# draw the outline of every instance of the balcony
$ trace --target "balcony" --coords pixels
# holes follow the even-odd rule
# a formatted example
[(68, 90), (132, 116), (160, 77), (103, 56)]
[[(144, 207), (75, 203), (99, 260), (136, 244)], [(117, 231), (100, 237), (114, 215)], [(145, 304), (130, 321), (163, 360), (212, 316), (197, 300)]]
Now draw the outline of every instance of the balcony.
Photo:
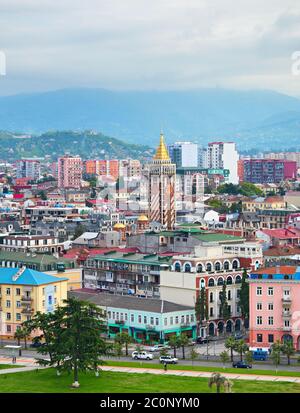
[(146, 330), (151, 331), (156, 331), (158, 327), (159, 326), (157, 326), (150, 324), (148, 325), (146, 325)]
[(22, 296), (21, 299), (21, 301), (30, 302), (32, 301), (32, 298), (29, 296)]
[(283, 325), (282, 330), (286, 332), (290, 332), (292, 329), (292, 327), (290, 326), (284, 326)]
[(22, 309), (21, 312), (23, 314), (32, 314), (34, 311), (35, 310), (29, 307), (26, 308)]
[(189, 323), (181, 323), (180, 326), (182, 328), (186, 328), (191, 327), (191, 324)]
[(291, 300), (292, 301), (290, 296), (288, 295), (284, 295), (282, 298), (282, 302), (285, 304), (291, 304)]
[(115, 324), (124, 325), (125, 323), (125, 321), (123, 320), (115, 320)]
[(282, 317), (286, 318), (290, 318), (292, 316), (291, 312), (283, 311), (282, 313)]

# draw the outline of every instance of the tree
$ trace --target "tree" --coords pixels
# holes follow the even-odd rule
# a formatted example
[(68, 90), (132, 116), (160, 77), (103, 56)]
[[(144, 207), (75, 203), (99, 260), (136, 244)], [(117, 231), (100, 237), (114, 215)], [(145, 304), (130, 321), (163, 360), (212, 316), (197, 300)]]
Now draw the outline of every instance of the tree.
[(81, 236), (85, 231), (86, 233), (86, 229), (84, 225), (80, 224), (76, 226), (74, 233), (73, 240), (74, 240)]
[(245, 360), (247, 364), (252, 365), (253, 360), (253, 356), (251, 351), (247, 351), (245, 354)]
[(160, 351), (160, 356), (167, 356), (168, 355), (168, 351), (167, 348), (163, 347), (165, 348), (161, 348)]
[(245, 342), (244, 340), (238, 340), (236, 343), (236, 350), (240, 355), (240, 361), (243, 361), (243, 354), (247, 352), (249, 350), (248, 346)]
[(216, 388), (216, 392), (219, 393), (221, 392), (221, 388), (223, 387), (225, 392), (227, 393), (231, 392), (232, 384), (232, 382), (231, 381), (227, 379), (219, 373), (218, 372), (214, 372), (211, 376), (208, 383), (209, 388), (212, 388), (215, 384)]
[(289, 366), (290, 364), (290, 358), (295, 352), (294, 346), (292, 341), (288, 340), (287, 342), (286, 340), (282, 346), (282, 350), (281, 350), (283, 354), (287, 356), (288, 364)]
[(52, 323), (49, 328), (43, 325), (44, 331), (44, 336), (47, 344), (39, 348), (41, 353), (47, 355), (49, 350), (50, 359), (39, 359), (38, 361), (41, 365), (48, 366), (54, 366), (60, 371), (65, 370), (73, 373), (74, 378), (73, 387), (79, 387), (79, 372), (91, 370), (98, 372), (98, 366), (103, 363), (99, 356), (106, 354), (106, 344), (99, 334), (105, 329), (104, 324), (105, 315), (102, 310), (92, 303), (77, 300), (73, 297), (63, 301), (64, 306), (59, 308), (52, 313), (41, 314), (31, 322), (31, 329), (38, 329), (41, 324), (47, 319)]
[(241, 286), (240, 293), (240, 300), (239, 304), (241, 311), (242, 316), (244, 320), (249, 319), (249, 285), (247, 281), (248, 277), (248, 275), (246, 269), (244, 269), (242, 276)]
[(190, 353), (190, 357), (192, 362), (192, 365), (194, 365), (194, 361), (198, 358), (199, 355), (193, 347)]
[(230, 359), (230, 358), (227, 351), (224, 350), (224, 351), (220, 353), (220, 358), (223, 364), (223, 368), (225, 369), (226, 362), (227, 363), (228, 363)]
[(180, 342), (177, 336), (175, 335), (171, 335), (173, 336), (170, 336), (168, 344), (173, 348), (174, 354), (174, 358), (176, 358), (176, 351), (180, 344)]
[(190, 341), (189, 337), (185, 334), (181, 334), (178, 338), (178, 343), (180, 347), (181, 345), (182, 351), (182, 356), (184, 360), (185, 358), (185, 348), (190, 342)]
[[(21, 339), (23, 339), (24, 335), (22, 329), (20, 328), (18, 328), (15, 333), (14, 336), (14, 337), (17, 341), (17, 345), (20, 346)], [(22, 354), (22, 351), (20, 347), (19, 352), (19, 356), (23, 355)]]
[(120, 332), (122, 333), (118, 333), (115, 338), (115, 341), (119, 342), (122, 346), (125, 345), (125, 353), (127, 357), (128, 355), (128, 345), (133, 342), (133, 340), (131, 336), (128, 333), (124, 332)]
[(225, 342), (225, 348), (229, 349), (230, 350), (230, 354), (231, 362), (233, 362), (233, 352), (236, 348), (236, 340), (232, 337), (228, 337)]
[(205, 287), (202, 287), (196, 301), (195, 308), (196, 317), (198, 325), (198, 336), (199, 334), (199, 326), (202, 326), (204, 321), (208, 319), (208, 308), (207, 297)]
[(278, 371), (278, 365), (280, 365), (280, 360), (281, 362), (280, 356), (280, 352), (277, 348), (274, 350), (272, 350), (270, 357), (275, 365), (276, 370), (276, 374)]
[(123, 347), (122, 344), (118, 341), (116, 341), (113, 346), (115, 356), (119, 357), (118, 358), (122, 357), (123, 353), (122, 348)]
[(39, 191), (37, 195), (43, 200), (47, 200), (47, 195), (45, 191), (41, 190), (42, 191)]
[(227, 296), (226, 285), (224, 282), (223, 287), (220, 296), (220, 302), (221, 300), (220, 309), (220, 318), (223, 318), (225, 321), (229, 319), (231, 315), (230, 308), (227, 301)]

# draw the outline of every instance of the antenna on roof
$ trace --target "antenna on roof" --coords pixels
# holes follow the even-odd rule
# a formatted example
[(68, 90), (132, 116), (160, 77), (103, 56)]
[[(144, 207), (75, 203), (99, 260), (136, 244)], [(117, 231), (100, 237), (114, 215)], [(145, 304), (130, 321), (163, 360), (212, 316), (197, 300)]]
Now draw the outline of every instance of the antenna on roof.
[(13, 281), (17, 281), (18, 278), (23, 274), (26, 269), (26, 266), (22, 266), (12, 278)]

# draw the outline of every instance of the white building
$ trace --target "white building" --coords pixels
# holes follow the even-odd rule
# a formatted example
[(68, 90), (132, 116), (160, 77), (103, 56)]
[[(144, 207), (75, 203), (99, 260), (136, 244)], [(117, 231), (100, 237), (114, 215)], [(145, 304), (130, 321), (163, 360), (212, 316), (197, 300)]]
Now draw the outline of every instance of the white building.
[(234, 184), (238, 184), (239, 181), (238, 176), (238, 164), (239, 156), (236, 147), (235, 143), (231, 142), (213, 142), (208, 144), (208, 148), (206, 154), (206, 167), (210, 169), (227, 169), (231, 172), (228, 178), (228, 182)]
[(174, 144), (168, 145), (168, 149), (171, 160), (171, 162), (176, 164), (177, 167), (198, 167), (198, 144), (190, 142), (175, 142)]
[(41, 165), (40, 164), (40, 160), (34, 159), (22, 159), (17, 161), (16, 162), (16, 177), (19, 178), (27, 178), (33, 180), (38, 180), (40, 177), (40, 169)]

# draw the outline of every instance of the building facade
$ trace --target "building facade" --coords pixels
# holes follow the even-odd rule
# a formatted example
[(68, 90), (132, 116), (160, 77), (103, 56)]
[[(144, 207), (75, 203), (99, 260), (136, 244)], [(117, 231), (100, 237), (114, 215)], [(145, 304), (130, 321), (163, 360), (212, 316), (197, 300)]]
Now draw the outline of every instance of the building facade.
[(208, 148), (206, 152), (206, 168), (213, 169), (221, 169), (226, 170), (227, 168), (230, 172), (227, 182), (234, 184), (238, 184), (239, 180), (238, 175), (238, 164), (239, 156), (236, 147), (235, 143), (231, 142), (212, 142), (208, 144)]
[(275, 183), (279, 183), (285, 180), (294, 179), (297, 177), (297, 165), (296, 161), (292, 161), (276, 159), (254, 159), (243, 159), (239, 160), (239, 180), (242, 182), (250, 182), (256, 184)]
[(82, 173), (82, 159), (78, 156), (73, 156), (65, 155), (65, 156), (58, 158), (58, 188), (71, 188), (78, 189), (81, 187)]
[(198, 151), (198, 144), (190, 142), (176, 142), (173, 144), (168, 146), (168, 150), (170, 157), (172, 163), (176, 164), (176, 168), (187, 167), (198, 167), (199, 160)]

